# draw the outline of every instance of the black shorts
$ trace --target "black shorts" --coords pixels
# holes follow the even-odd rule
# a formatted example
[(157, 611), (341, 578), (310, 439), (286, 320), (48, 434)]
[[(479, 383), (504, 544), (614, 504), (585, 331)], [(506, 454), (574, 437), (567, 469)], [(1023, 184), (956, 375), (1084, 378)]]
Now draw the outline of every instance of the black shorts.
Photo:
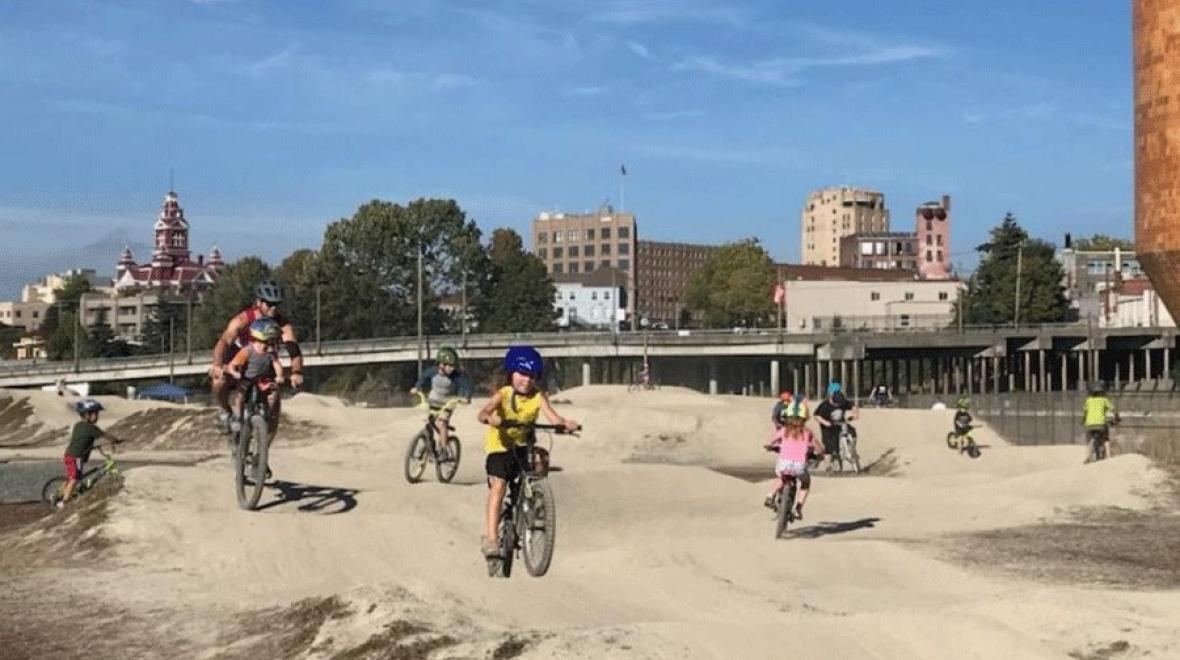
[(488, 454), (485, 463), (485, 468), (488, 476), (511, 481), (519, 475), (521, 466), (526, 465), (528, 460), (528, 447), (518, 447), (513, 450)]
[(840, 456), (839, 430), (834, 427), (822, 427), (821, 435), (823, 445), (825, 449), (825, 453), (834, 456)]

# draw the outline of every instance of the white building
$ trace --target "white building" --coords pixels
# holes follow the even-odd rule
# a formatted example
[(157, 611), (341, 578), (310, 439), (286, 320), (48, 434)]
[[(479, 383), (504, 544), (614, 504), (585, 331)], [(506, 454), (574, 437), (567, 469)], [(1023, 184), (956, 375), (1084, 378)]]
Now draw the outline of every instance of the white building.
[(554, 305), (559, 313), (558, 324), (560, 328), (583, 328), (608, 329), (626, 319), (626, 302), (623, 298), (623, 286), (626, 282), (625, 275), (616, 272), (614, 286), (611, 280), (612, 268), (600, 268), (589, 275), (554, 275), (554, 282), (556, 290)]
[(892, 281), (814, 280), (788, 280), (784, 282), (786, 294), (786, 327), (788, 332), (805, 333), (839, 330), (925, 329), (950, 327), (955, 321), (955, 307), (963, 287), (962, 282), (950, 280), (915, 280)]
[(1148, 285), (1136, 285), (1146, 280), (1134, 280), (1126, 283), (1120, 292), (1104, 291), (1102, 299), (1103, 308), (1098, 317), (1100, 327), (1115, 328), (1146, 327), (1150, 328), (1169, 327), (1176, 327), (1175, 321), (1154, 290)]

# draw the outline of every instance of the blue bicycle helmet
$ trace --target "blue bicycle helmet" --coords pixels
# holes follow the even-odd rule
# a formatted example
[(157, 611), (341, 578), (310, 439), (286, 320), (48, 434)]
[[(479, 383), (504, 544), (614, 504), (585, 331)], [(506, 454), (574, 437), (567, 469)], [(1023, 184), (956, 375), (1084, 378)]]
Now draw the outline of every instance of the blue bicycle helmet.
[(827, 396), (831, 397), (836, 394), (842, 392), (842, 384), (838, 381), (833, 381), (828, 384), (827, 390)]
[(104, 407), (96, 400), (91, 398), (87, 398), (79, 401), (74, 405), (74, 409), (78, 414), (83, 415), (93, 412), (98, 412), (104, 410)]
[(543, 360), (541, 354), (534, 348), (530, 346), (511, 346), (504, 357), (503, 368), (510, 373), (517, 372), (525, 374), (535, 378), (540, 378), (543, 373)]

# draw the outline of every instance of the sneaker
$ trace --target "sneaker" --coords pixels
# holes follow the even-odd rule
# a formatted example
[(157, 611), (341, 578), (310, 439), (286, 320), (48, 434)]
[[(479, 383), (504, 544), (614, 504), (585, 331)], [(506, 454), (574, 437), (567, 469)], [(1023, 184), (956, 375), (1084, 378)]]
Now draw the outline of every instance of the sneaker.
[(59, 510), (64, 509), (65, 503), (64, 501), (60, 500), (53, 504), (55, 508)]
[(777, 509), (774, 495), (768, 495), (764, 500), (763, 505), (767, 508), (773, 511)]
[(242, 426), (242, 422), (240, 418), (236, 416), (234, 416), (229, 419), (229, 425), (230, 433), (236, 435), (241, 431)]
[(485, 558), (500, 557), (500, 549), (498, 544), (495, 540), (489, 539), (486, 537), (481, 537), (481, 551)]
[(229, 433), (229, 421), (231, 416), (229, 412), (222, 410), (217, 413), (215, 423), (217, 429), (223, 433)]
[(796, 520), (803, 520), (803, 512), (802, 514), (803, 509), (802, 504), (796, 504), (794, 511), (794, 516)]

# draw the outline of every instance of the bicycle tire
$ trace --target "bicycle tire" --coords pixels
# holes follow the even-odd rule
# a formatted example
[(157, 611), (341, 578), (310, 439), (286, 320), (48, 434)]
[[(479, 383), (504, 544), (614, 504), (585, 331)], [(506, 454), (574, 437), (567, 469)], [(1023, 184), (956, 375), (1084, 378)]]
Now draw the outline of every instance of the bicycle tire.
[(958, 436), (954, 431), (947, 433), (946, 439), (946, 443), (948, 448), (954, 450), (958, 448)]
[(546, 479), (538, 479), (532, 485), (533, 495), (527, 503), (528, 509), (523, 518), (525, 528), (522, 543), (523, 553), (526, 569), (531, 576), (538, 577), (545, 575), (551, 564), (555, 547), (556, 525), (556, 507), (551, 486)]
[(248, 496), (247, 491), (248, 481), (247, 468), (248, 464), (247, 459), (250, 454), (252, 428), (250, 424), (242, 424), (237, 433), (234, 441), (233, 456), (233, 461), (235, 485), (235, 491), (239, 507), (243, 509), (247, 509)]
[(980, 457), (981, 453), (978, 445), (969, 437), (966, 451), (969, 457), (974, 459)]
[(447, 458), (435, 461), (436, 474), (440, 482), (445, 483), (451, 482), (457, 473), (458, 468), (461, 456), (461, 443), (458, 437), (449, 436), (446, 444)]
[(779, 491), (776, 512), (775, 540), (780, 539), (784, 536), (790, 520), (790, 509), (793, 505), (794, 495), (794, 486), (785, 486)]
[(62, 500), (62, 495), (67, 479), (60, 476), (49, 479), (45, 482), (41, 490), (41, 499), (44, 504), (52, 510), (56, 510), (58, 502)]
[(428, 453), (431, 449), (427, 444), (433, 441), (425, 430), (420, 430), (412, 439), (406, 451), (404, 462), (404, 473), (407, 480), (411, 484), (420, 482), (425, 471)]
[(500, 549), (499, 566), (498, 576), (506, 578), (510, 577), (512, 571), (516, 541), (516, 527), (514, 518), (506, 517), (502, 512), (498, 537)]

